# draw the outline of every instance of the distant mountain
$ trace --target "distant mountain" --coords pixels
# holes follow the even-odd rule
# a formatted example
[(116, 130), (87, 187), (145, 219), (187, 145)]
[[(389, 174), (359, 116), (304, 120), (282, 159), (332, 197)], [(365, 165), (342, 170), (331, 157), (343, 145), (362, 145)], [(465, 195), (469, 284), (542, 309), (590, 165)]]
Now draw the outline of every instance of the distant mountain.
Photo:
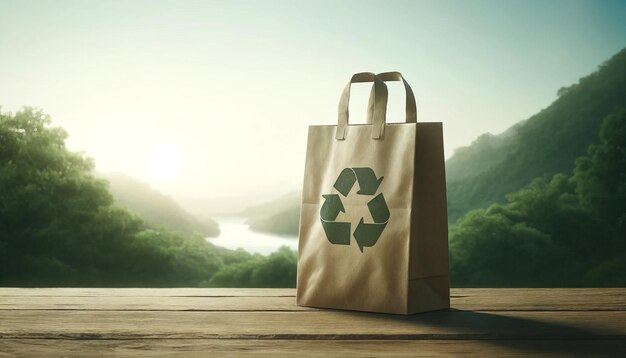
[(296, 206), (300, 205), (301, 196), (301, 192), (293, 192), (284, 195), (276, 199), (257, 205), (246, 208), (241, 214), (243, 216), (247, 218), (252, 220), (270, 216), (289, 207)]
[[(448, 207), (448, 217), (451, 224), (470, 210), (487, 206), (496, 202), (503, 202), (506, 194), (519, 190), (536, 178), (549, 178), (558, 173), (571, 174), (576, 158), (586, 154), (587, 148), (599, 141), (599, 130), (603, 119), (620, 107), (626, 107), (626, 48), (600, 66), (596, 72), (580, 79), (578, 83), (558, 90), (558, 98), (549, 106), (526, 120), (517, 123), (501, 134), (493, 135), (488, 133), (480, 136), (469, 146), (457, 149), (454, 154), (446, 163)], [(288, 232), (294, 235), (298, 234), (298, 223), (293, 221), (299, 211), (299, 200), (292, 196), (278, 201), (262, 210), (266, 216), (250, 222), (265, 232)]]
[(235, 216), (240, 214), (253, 203), (261, 202), (267, 199), (252, 197), (249, 195), (243, 195), (239, 196), (214, 196), (210, 197), (192, 196), (194, 197), (177, 196), (176, 201), (187, 211), (197, 217), (201, 218), (206, 217), (229, 216)]
[(171, 198), (150, 187), (149, 185), (122, 173), (103, 174), (103, 177), (108, 180), (110, 191), (119, 205), (126, 208), (140, 216), (147, 224), (157, 227), (165, 226), (170, 230), (185, 235), (189, 235), (196, 233), (209, 237), (215, 237), (219, 235), (219, 228), (217, 222), (208, 218), (201, 220), (196, 218), (184, 210)]
[(247, 218), (246, 222), (253, 231), (277, 234), (287, 236), (296, 236), (298, 232), (300, 210), (301, 194), (296, 192), (287, 194), (272, 201), (248, 208), (240, 214)]
[(248, 221), (250, 229), (254, 231), (274, 234), (284, 236), (297, 236), (299, 229), (300, 207), (298, 202), (298, 206), (287, 209), (257, 220)]
[(626, 106), (626, 48), (600, 66), (597, 71), (588, 76), (581, 78), (577, 84), (559, 89), (559, 98), (548, 107), (526, 120), (515, 125), (500, 135), (495, 136), (488, 134), (482, 135), (467, 147), (458, 149), (448, 161), (446, 167), (447, 175), (448, 207), (449, 219), (451, 224), (471, 209), (485, 207), (494, 202), (503, 202), (506, 194), (518, 190), (537, 177), (549, 178), (558, 173), (571, 174), (576, 157), (586, 154), (588, 146), (599, 141), (599, 129), (603, 119), (617, 108)]

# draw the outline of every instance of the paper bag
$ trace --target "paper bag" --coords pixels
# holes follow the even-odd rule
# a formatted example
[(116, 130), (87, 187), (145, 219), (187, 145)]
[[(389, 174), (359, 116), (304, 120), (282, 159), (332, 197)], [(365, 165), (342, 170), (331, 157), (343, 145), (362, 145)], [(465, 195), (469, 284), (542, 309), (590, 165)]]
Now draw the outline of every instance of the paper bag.
[[(305, 306), (403, 314), (407, 314), (449, 308), (448, 249), (445, 174), (442, 123), (416, 123), (416, 103), (412, 89), (398, 71), (376, 75), (369, 73), (355, 74), (345, 88), (340, 99), (338, 125), (309, 126), (300, 220), (297, 277), (297, 304)], [(368, 107), (367, 124), (348, 125), (348, 112), (351, 83), (373, 82)], [(406, 91), (406, 123), (386, 123), (387, 89), (384, 81), (402, 81)]]

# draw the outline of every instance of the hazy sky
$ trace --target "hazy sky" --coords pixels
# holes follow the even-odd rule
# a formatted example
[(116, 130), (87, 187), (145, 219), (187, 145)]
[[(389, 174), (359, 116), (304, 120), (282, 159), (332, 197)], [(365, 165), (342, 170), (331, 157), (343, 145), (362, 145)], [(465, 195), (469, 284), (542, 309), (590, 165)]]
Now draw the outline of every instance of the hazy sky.
[[(70, 134), (68, 146), (94, 158), (100, 171), (123, 171), (177, 198), (225, 196), (250, 196), (252, 202), (299, 189), (302, 181), (307, 125), (336, 123), (340, 91), (354, 72), (401, 70), (414, 89), (418, 103), (418, 121), (443, 121), (447, 156), (485, 132), (498, 133), (552, 103), (560, 86), (572, 84), (626, 45), (626, 2), (604, 1), (226, 1), (0, 1), (0, 104), (4, 111), (16, 111), (25, 105), (38, 107), (52, 115), (54, 125), (64, 126)], [(390, 84), (390, 121), (402, 121), (403, 98), (397, 83)], [(351, 120), (363, 115), (368, 87), (360, 84), (353, 93)]]

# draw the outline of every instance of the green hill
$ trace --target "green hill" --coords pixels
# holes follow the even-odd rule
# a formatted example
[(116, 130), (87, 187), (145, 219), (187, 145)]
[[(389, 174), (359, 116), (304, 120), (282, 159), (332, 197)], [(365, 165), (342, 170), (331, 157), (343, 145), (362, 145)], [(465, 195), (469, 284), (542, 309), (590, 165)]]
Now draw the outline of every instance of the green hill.
[(276, 234), (286, 236), (297, 236), (299, 228), (299, 221), (301, 193), (290, 193), (269, 202), (248, 208), (240, 214), (248, 219), (246, 221), (252, 231)]
[(451, 284), (457, 287), (586, 287), (594, 286), (613, 287), (625, 287), (626, 257), (626, 109), (620, 108), (605, 118), (599, 132), (600, 143), (588, 147), (587, 155), (575, 159), (573, 175), (558, 174), (549, 179), (537, 178), (519, 190), (506, 195), (506, 203), (495, 203), (486, 208), (473, 209), (462, 217), (450, 230)]
[(507, 193), (518, 190), (536, 178), (549, 178), (558, 173), (571, 174), (576, 158), (585, 154), (588, 146), (599, 141), (599, 130), (603, 119), (617, 108), (626, 105), (626, 48), (600, 66), (597, 71), (588, 76), (581, 78), (577, 84), (562, 88), (558, 92), (559, 98), (548, 107), (524, 121), (515, 125), (500, 135), (485, 134), (476, 139), (470, 146), (458, 149), (446, 163), (449, 222), (454, 222), (471, 209), (485, 207), (494, 202), (503, 202)]
[(248, 220), (247, 222), (251, 230), (259, 232), (276, 234), (283, 236), (297, 236), (299, 229), (300, 207), (298, 201), (297, 206), (293, 206), (289, 208), (266, 217), (255, 220)]
[(265, 218), (273, 214), (284, 210), (289, 207), (299, 206), (301, 197), (301, 193), (297, 192), (293, 192), (284, 195), (276, 199), (257, 205), (249, 207), (242, 212), (241, 215), (251, 220)]
[(219, 228), (217, 223), (211, 219), (199, 220), (184, 210), (171, 198), (150, 187), (149, 185), (122, 173), (112, 173), (103, 175), (105, 179), (109, 182), (109, 190), (115, 199), (117, 204), (124, 207), (140, 216), (148, 225), (159, 227), (164, 226), (172, 231), (186, 236), (196, 233), (206, 237), (215, 237), (219, 235)]

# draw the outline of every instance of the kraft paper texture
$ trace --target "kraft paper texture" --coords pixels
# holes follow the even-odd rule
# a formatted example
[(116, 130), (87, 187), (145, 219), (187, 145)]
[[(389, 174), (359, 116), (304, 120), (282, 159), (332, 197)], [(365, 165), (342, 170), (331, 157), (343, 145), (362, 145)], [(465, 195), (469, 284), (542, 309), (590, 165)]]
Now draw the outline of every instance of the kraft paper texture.
[[(364, 73), (355, 75), (348, 84), (340, 100), (338, 126), (309, 126), (300, 223), (297, 283), (297, 304), (303, 306), (319, 307), (402, 314), (407, 314), (449, 308), (448, 247), (442, 123), (416, 123), (416, 109), (413, 91), (398, 72), (378, 74)], [(368, 108), (368, 124), (348, 125), (348, 106), (350, 85), (355, 82), (374, 82)], [(386, 123), (387, 90), (384, 81), (403, 81), (407, 96), (407, 123)]]

